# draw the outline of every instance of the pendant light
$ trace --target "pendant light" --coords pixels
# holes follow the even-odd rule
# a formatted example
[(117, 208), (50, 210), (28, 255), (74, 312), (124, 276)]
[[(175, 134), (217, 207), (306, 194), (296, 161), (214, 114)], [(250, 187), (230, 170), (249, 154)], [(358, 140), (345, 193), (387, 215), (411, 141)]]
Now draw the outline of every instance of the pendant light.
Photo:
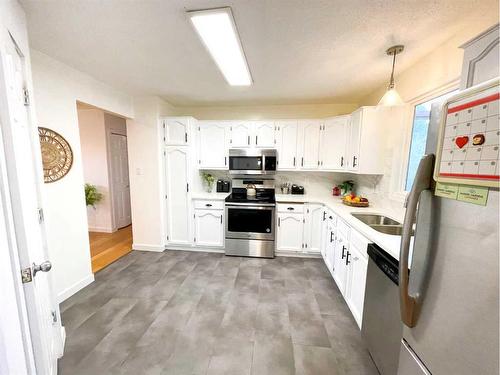
[(386, 50), (387, 55), (393, 56), (392, 70), (389, 84), (386, 92), (377, 105), (382, 106), (391, 106), (403, 104), (403, 102), (400, 96), (397, 92), (395, 88), (394, 78), (394, 74), (396, 55), (400, 53), (404, 50), (404, 45), (396, 45), (391, 47)]

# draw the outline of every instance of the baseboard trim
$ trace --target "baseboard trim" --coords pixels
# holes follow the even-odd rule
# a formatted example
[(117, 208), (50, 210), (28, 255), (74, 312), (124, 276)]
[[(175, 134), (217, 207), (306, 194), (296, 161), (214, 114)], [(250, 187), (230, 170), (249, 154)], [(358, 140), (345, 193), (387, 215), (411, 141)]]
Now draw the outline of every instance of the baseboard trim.
[(116, 229), (104, 227), (90, 227), (89, 225), (88, 230), (89, 232), (106, 233), (112, 233), (116, 232)]
[(82, 289), (93, 282), (95, 280), (94, 275), (95, 274), (90, 274), (85, 277), (64, 290), (57, 295), (57, 299), (58, 303), (61, 303)]
[(133, 243), (132, 246), (132, 250), (149, 251), (157, 252), (161, 252), (165, 250), (165, 247), (161, 245), (157, 245), (141, 244)]
[(200, 248), (194, 247), (185, 247), (171, 246), (167, 245), (165, 249), (167, 251), (188, 251), (197, 252), (218, 253), (225, 253), (224, 249), (218, 248), (212, 248), (198, 247)]
[(296, 257), (301, 258), (322, 258), (321, 254), (301, 253), (299, 253), (291, 251), (276, 250), (275, 253), (276, 256)]

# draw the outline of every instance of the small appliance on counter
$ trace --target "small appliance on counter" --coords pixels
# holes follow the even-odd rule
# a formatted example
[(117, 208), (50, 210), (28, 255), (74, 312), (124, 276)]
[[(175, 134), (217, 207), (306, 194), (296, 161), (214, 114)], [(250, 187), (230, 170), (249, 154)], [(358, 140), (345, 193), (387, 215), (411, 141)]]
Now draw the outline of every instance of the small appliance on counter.
[(299, 185), (293, 184), (291, 188), (291, 194), (302, 195), (304, 195), (305, 191), (304, 187)]
[(229, 181), (228, 181), (220, 179), (218, 180), (217, 181), (216, 188), (216, 192), (230, 192), (230, 185)]

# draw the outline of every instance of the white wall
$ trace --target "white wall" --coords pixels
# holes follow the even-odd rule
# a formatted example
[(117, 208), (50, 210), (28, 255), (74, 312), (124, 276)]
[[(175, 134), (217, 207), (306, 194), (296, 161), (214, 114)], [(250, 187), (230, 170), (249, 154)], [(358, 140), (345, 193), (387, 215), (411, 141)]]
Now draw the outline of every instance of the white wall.
[(113, 229), (112, 210), (110, 189), (108, 163), (108, 156), (105, 120), (103, 111), (99, 109), (84, 109), (78, 108), (78, 119), (84, 178), (84, 182), (95, 185), (99, 192), (103, 195), (103, 199), (94, 206), (87, 206), (88, 227), (90, 231), (111, 233)]
[(133, 117), (133, 105), (131, 97), (57, 61), (37, 51), (31, 50), (35, 102), (39, 125), (55, 130), (67, 139), (73, 151), (74, 161), (71, 169), (65, 177), (54, 183), (44, 185), (45, 211), (49, 252), (53, 263), (54, 284), (59, 301), (66, 299), (94, 279), (91, 269), (86, 208), (83, 189), (84, 183), (76, 100), (80, 101), (126, 117)]

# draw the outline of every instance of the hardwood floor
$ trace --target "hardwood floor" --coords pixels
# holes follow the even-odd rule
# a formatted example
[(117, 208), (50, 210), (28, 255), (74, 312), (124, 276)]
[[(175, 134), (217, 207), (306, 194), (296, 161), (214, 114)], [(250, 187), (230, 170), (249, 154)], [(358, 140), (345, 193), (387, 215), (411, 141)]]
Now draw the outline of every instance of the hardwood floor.
[(90, 249), (92, 265), (92, 270), (94, 273), (102, 269), (130, 252), (132, 248), (132, 227), (131, 225), (112, 233), (107, 233), (89, 232)]

